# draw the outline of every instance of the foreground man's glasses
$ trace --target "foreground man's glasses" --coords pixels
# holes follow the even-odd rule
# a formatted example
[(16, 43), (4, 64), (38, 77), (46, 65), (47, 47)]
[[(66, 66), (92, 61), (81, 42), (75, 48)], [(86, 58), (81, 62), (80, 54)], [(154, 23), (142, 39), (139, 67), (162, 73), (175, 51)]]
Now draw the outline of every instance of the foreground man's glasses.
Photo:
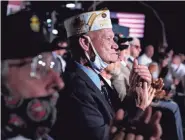
[(31, 68), (30, 76), (34, 78), (38, 78), (38, 79), (46, 75), (50, 70), (54, 70), (55, 72), (60, 73), (61, 71), (58, 64), (59, 62), (58, 63), (55, 57), (54, 59), (54, 55), (53, 57), (52, 53), (41, 53), (41, 54), (37, 56), (32, 59)]
[(61, 69), (62, 70), (59, 64), (59, 60), (58, 62), (57, 60), (51, 52), (47, 53), (42, 53), (31, 59), (15, 60), (10, 60), (10, 62), (8, 64), (9, 67), (22, 67), (26, 65), (31, 64), (30, 76), (34, 78), (37, 78), (38, 79), (44, 76), (51, 70), (53, 70), (58, 73), (61, 73)]

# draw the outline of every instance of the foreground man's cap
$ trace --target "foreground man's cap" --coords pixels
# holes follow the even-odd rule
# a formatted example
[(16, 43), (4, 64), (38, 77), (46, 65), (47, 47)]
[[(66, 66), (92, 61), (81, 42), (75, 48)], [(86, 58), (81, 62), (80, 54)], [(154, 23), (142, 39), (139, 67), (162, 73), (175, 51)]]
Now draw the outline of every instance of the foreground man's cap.
[(2, 27), (2, 60), (9, 59), (19, 59), (27, 57), (33, 57), (43, 52), (50, 52), (59, 48), (53, 48), (56, 46), (52, 46), (47, 40), (44, 35), (43, 30), (43, 21), (41, 21), (37, 15), (31, 11), (29, 11), (23, 10), (11, 15), (7, 16), (4, 21)]

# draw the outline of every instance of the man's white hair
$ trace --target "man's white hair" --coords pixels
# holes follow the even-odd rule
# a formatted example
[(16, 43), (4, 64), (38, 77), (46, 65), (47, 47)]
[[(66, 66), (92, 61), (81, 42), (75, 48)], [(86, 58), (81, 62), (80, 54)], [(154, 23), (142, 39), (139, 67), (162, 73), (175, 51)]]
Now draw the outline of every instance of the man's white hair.
[(132, 41), (129, 42), (131, 46), (134, 45), (139, 45), (140, 47), (140, 40), (138, 38), (134, 37)]

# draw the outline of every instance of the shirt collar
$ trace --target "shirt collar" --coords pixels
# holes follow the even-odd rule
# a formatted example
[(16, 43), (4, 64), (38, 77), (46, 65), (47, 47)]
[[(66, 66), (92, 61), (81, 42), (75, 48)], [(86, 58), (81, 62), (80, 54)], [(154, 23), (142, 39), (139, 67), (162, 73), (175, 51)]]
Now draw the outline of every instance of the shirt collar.
[(111, 80), (108, 79), (102, 76), (109, 86), (112, 88)]
[(121, 61), (121, 63), (125, 68), (127, 65), (125, 61)]
[(86, 67), (75, 61), (75, 62), (77, 65), (77, 67), (84, 71), (89, 77), (97, 87), (101, 90), (101, 81), (99, 77), (93, 70), (89, 69)]
[(134, 61), (134, 57), (130, 56), (129, 59), (130, 57), (131, 61)]
[(148, 57), (145, 53), (143, 54), (146, 58), (150, 59), (152, 58)]

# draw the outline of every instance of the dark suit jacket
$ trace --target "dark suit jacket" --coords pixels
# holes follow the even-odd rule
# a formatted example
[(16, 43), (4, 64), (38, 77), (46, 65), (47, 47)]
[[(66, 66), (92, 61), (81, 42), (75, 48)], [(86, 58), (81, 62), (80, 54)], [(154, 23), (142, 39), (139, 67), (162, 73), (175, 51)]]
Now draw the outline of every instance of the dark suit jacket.
[(58, 121), (53, 129), (52, 135), (55, 139), (74, 140), (109, 140), (109, 125), (114, 115), (114, 111), (112, 107), (108, 102), (102, 93), (91, 80), (84, 71), (80, 69), (73, 63), (71, 65), (70, 62), (66, 69), (66, 73), (62, 76), (65, 80), (66, 88), (60, 94), (60, 98), (58, 101)]

